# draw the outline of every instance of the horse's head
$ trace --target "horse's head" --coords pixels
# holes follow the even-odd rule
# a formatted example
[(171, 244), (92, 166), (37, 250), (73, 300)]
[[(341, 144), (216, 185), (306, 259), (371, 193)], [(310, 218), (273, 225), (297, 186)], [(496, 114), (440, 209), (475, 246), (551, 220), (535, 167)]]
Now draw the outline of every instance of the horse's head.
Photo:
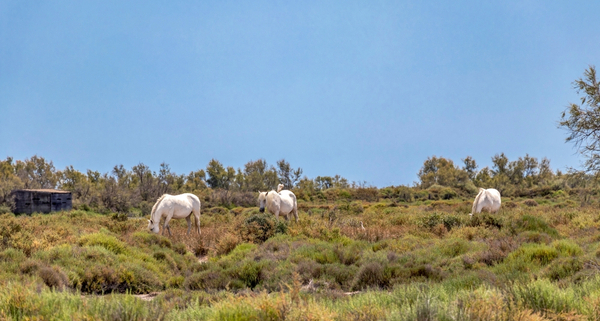
[(259, 210), (262, 214), (263, 213), (265, 209), (267, 192), (259, 192), (258, 203), (259, 201)]
[(155, 223), (151, 218), (149, 221), (148, 219), (149, 224), (148, 225), (148, 230), (150, 231), (158, 234), (159, 233), (159, 229), (158, 222)]

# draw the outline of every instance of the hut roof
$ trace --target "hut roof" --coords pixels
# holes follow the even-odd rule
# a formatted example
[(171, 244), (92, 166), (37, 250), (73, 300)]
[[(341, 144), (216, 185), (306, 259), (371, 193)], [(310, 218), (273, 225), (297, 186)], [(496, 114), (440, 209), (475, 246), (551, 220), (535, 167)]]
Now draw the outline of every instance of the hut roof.
[(68, 191), (60, 190), (50, 189), (19, 189), (14, 191), (22, 191), (35, 192), (54, 193), (62, 193), (67, 194), (72, 192)]

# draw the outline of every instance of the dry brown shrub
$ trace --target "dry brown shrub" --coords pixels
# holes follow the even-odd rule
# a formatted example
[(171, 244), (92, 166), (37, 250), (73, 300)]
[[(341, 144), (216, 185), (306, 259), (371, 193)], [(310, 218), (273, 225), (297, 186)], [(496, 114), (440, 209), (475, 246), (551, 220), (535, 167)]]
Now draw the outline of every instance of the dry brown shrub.
[(491, 291), (484, 293), (473, 293), (465, 303), (465, 309), (469, 320), (478, 321), (496, 320), (501, 319), (501, 315), (504, 307), (504, 300), (500, 293)]
[(535, 200), (531, 199), (526, 199), (528, 200), (523, 201), (523, 204), (527, 206), (532, 207), (538, 206), (538, 204)]
[(432, 228), (432, 232), (439, 237), (442, 238), (447, 235), (448, 231), (444, 224), (438, 224)]
[(62, 290), (69, 285), (68, 277), (62, 272), (60, 268), (56, 267), (43, 267), (39, 269), (38, 274), (47, 286), (56, 289)]
[(225, 208), (221, 207), (214, 207), (209, 209), (208, 208), (207, 212), (213, 214), (220, 215), (224, 215), (230, 212), (229, 211), (229, 210)]
[(20, 264), (19, 267), (20, 272), (24, 274), (31, 274), (39, 270), (44, 264), (41, 262), (37, 260), (32, 259), (28, 259)]
[(475, 240), (486, 239), (491, 237), (495, 237), (497, 231), (479, 227), (469, 226), (462, 226), (460, 227), (454, 228), (449, 232), (449, 236), (463, 239), (471, 241)]
[(519, 247), (520, 243), (519, 241), (512, 237), (502, 237), (502, 238), (486, 240), (488, 246), (488, 250), (483, 252), (479, 254), (477, 258), (479, 262), (482, 262), (489, 266), (491, 266), (495, 264), (503, 261), (506, 256)]
[(215, 246), (215, 250), (217, 255), (225, 255), (231, 252), (237, 245), (241, 243), (241, 241), (240, 237), (232, 233), (226, 233), (223, 237), (218, 240)]
[(296, 266), (296, 272), (301, 278), (303, 283), (309, 283), (310, 280), (314, 278), (319, 278), (323, 272), (323, 268), (321, 264), (311, 260), (304, 260), (299, 262)]
[(242, 214), (245, 209), (246, 208), (241, 207), (237, 207), (230, 210), (230, 211), (234, 216), (238, 216), (238, 215)]
[(202, 239), (199, 239), (193, 247), (192, 250), (195, 256), (199, 257), (208, 255), (209, 249), (208, 247), (207, 247)]
[(590, 320), (587, 316), (575, 313), (576, 312), (568, 312), (554, 313), (550, 311), (546, 313), (546, 318), (538, 319), (532, 319), (535, 320), (546, 320), (567, 321), (585, 321)]

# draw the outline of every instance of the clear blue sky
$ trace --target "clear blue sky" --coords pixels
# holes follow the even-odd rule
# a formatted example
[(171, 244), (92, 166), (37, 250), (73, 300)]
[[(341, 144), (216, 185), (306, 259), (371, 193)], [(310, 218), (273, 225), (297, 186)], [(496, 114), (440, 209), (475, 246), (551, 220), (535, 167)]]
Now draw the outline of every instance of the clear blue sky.
[(272, 165), (284, 158), (311, 178), (321, 175), (336, 175), (378, 186), (412, 184), (425, 159), (436, 154), (459, 162), (470, 154), (481, 166), (491, 166), (491, 156), (503, 152), (513, 161), (520, 156), (548, 157), (554, 170), (579, 165), (582, 161), (571, 144), (565, 144), (566, 131), (556, 128), (562, 110), (579, 99), (571, 84), (590, 65), (600, 65), (599, 1), (158, 1), (0, 1), (0, 158), (24, 159), (36, 155), (53, 161), (58, 170), (70, 165), (81, 171), (90, 169), (108, 172), (119, 163), (129, 168), (141, 162), (156, 170), (166, 161), (176, 173), (183, 174), (206, 167), (212, 157), (229, 167), (242, 168), (246, 162), (262, 158)]

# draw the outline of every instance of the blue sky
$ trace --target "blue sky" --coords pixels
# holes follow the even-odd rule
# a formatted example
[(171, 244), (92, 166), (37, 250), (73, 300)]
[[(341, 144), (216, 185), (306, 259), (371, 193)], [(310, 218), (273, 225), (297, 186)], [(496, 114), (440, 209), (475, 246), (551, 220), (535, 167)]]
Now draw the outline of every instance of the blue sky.
[(521, 156), (548, 157), (554, 170), (580, 166), (581, 160), (573, 146), (564, 142), (567, 133), (556, 125), (567, 103), (579, 101), (572, 84), (589, 65), (600, 64), (600, 37), (596, 29), (600, 2), (594, 1), (129, 1), (0, 1), (0, 157), (23, 159), (37, 155), (53, 161), (58, 170), (72, 164), (76, 169), (109, 172), (117, 163), (129, 168), (141, 162), (156, 170), (163, 161), (180, 175), (205, 167), (212, 158), (235, 168), (261, 158), (272, 164), (283, 158), (312, 178), (321, 175), (337, 175), (381, 187), (412, 183), (425, 158), (436, 155), (457, 161), (472, 155), (481, 167), (491, 165), (491, 156), (503, 152), (513, 161)]

